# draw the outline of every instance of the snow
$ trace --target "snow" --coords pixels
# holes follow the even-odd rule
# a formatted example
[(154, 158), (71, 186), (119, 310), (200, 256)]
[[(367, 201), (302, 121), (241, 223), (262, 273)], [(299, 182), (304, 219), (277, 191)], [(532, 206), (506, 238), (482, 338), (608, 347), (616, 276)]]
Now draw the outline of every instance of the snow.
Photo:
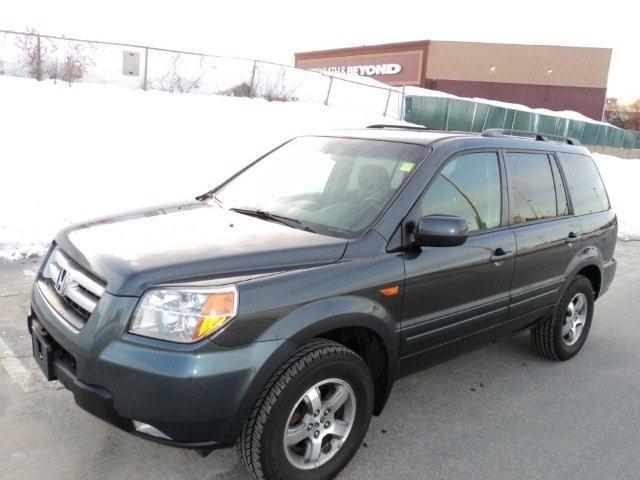
[[(122, 211), (191, 198), (210, 189), (243, 166), (292, 136), (335, 128), (356, 128), (375, 123), (398, 123), (362, 107), (369, 93), (365, 90), (350, 91), (343, 85), (336, 87), (337, 97), (354, 108), (330, 106), (309, 102), (268, 102), (264, 100), (211, 95), (172, 94), (85, 83), (69, 87), (63, 84), (0, 76), (0, 133), (0, 175), (0, 258), (16, 260), (42, 253), (58, 230), (72, 223)], [(627, 160), (594, 154), (620, 221), (620, 238), (640, 238), (639, 194), (633, 182), (640, 177), (640, 160)]]
[(622, 240), (640, 240), (640, 193), (638, 189), (638, 181), (640, 177), (640, 160), (630, 160), (602, 154), (596, 153), (592, 154), (595, 160), (604, 182), (613, 208), (618, 217), (619, 223), (618, 237)]

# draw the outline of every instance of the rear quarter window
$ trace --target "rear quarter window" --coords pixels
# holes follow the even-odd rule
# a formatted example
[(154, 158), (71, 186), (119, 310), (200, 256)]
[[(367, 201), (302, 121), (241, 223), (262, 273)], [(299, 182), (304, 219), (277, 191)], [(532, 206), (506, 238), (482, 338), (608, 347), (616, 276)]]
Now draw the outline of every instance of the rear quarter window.
[(573, 204), (575, 215), (582, 215), (604, 211), (610, 208), (609, 200), (603, 183), (598, 170), (592, 158), (586, 155), (562, 153), (560, 155), (560, 162), (565, 174), (565, 179), (568, 186)]

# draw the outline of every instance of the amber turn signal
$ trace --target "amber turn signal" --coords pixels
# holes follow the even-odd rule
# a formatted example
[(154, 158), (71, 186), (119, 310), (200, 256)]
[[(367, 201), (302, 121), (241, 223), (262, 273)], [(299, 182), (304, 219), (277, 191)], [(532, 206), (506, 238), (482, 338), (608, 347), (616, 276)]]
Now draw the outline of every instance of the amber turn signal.
[(384, 288), (377, 290), (384, 296), (388, 296), (386, 297), (398, 295), (399, 291), (399, 287), (398, 285), (395, 285)]

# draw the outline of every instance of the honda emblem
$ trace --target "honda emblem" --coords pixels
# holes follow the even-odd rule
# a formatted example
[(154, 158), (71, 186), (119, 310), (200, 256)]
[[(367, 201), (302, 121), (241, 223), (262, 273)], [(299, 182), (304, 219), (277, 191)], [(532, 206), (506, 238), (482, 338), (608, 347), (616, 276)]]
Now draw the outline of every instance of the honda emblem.
[(64, 296), (67, 286), (69, 276), (69, 272), (61, 268), (54, 283), (54, 287), (57, 292), (62, 296)]

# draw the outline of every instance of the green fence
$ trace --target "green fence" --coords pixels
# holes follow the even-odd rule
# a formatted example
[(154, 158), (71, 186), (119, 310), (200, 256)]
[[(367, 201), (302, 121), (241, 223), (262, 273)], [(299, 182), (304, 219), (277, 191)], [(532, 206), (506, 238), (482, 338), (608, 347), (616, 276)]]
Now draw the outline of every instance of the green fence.
[(612, 126), (568, 119), (554, 116), (507, 108), (455, 98), (414, 96), (406, 96), (404, 120), (430, 128), (449, 131), (478, 132), (491, 128), (499, 128), (565, 136), (578, 139), (582, 144), (614, 147), (627, 149), (640, 148), (640, 132), (625, 130)]

